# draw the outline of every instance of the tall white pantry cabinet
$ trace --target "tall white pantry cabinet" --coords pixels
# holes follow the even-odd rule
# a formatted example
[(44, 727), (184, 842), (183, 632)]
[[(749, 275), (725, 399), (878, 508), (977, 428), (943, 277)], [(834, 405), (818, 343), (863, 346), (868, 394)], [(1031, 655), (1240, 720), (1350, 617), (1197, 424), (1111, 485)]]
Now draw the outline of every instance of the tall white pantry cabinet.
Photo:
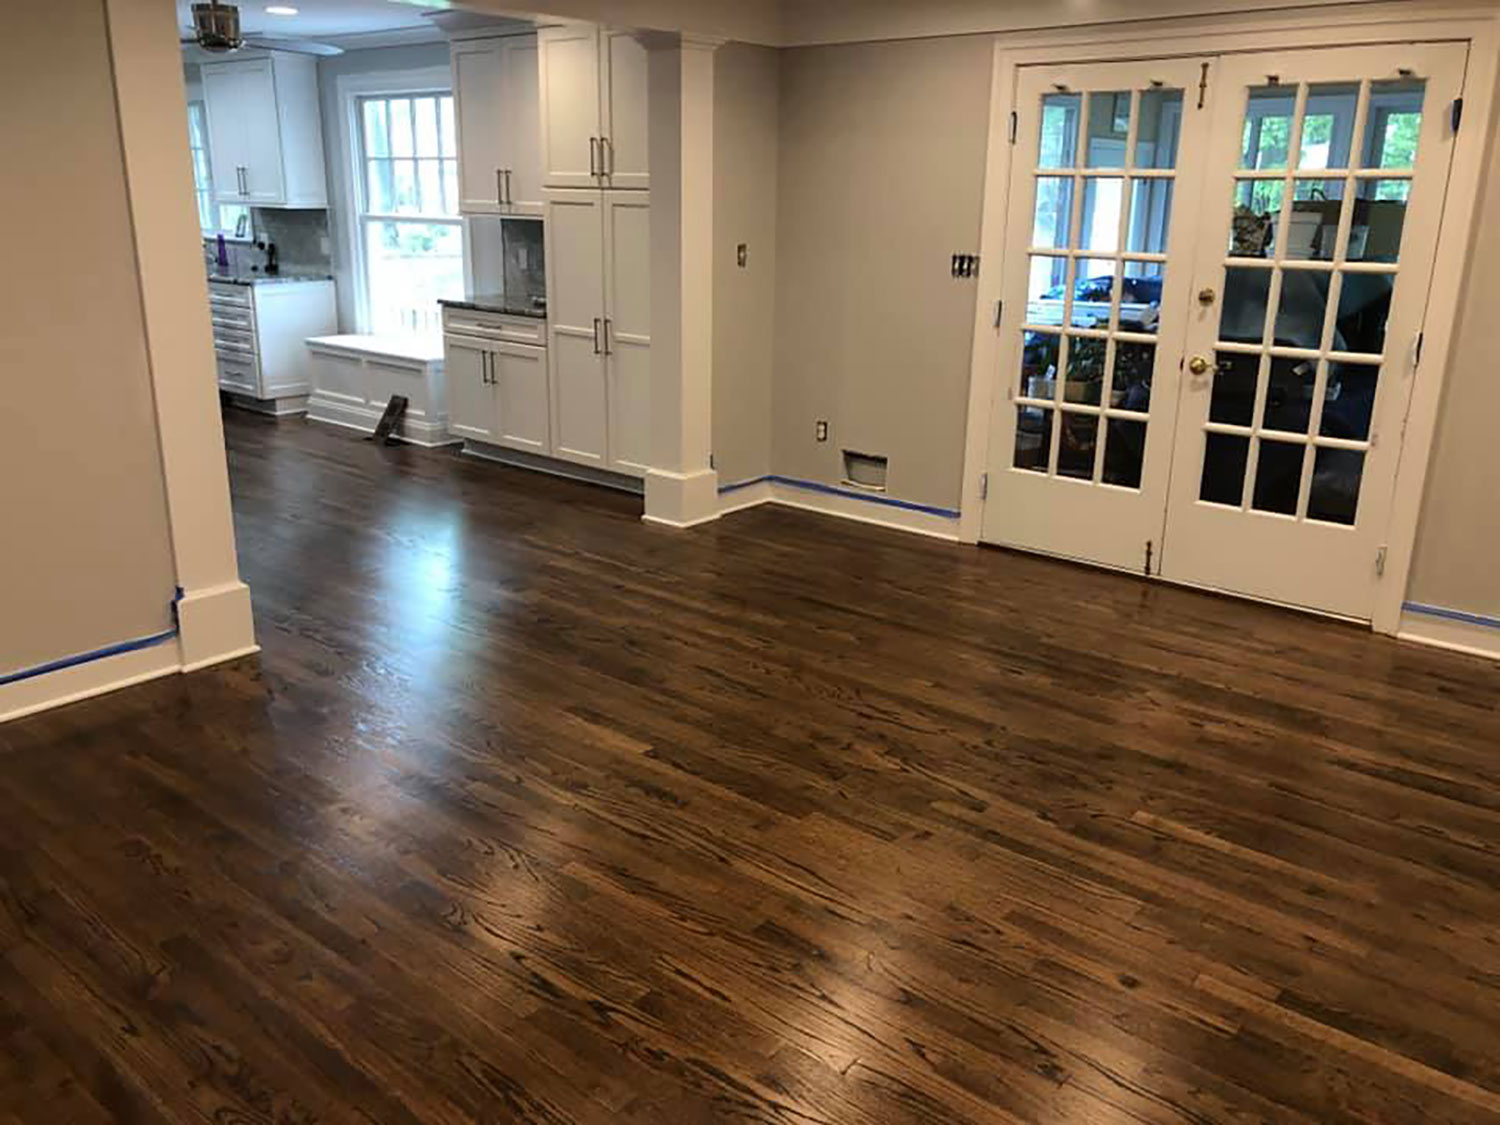
[(647, 57), (645, 47), (630, 34), (609, 28), (571, 25), (538, 32), (544, 186), (546, 198), (546, 249), (554, 456), (632, 476), (644, 476), (650, 461), (650, 206), (647, 149)]

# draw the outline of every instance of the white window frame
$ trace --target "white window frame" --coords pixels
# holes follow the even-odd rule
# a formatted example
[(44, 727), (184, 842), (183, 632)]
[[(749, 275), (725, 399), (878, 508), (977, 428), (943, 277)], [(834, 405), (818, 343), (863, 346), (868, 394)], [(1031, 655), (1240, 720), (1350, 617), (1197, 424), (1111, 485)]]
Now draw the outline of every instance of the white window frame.
[(363, 229), (365, 222), (385, 218), (403, 221), (429, 222), (455, 225), (460, 229), (465, 285), (469, 282), (471, 268), (467, 224), (461, 215), (433, 217), (405, 214), (386, 216), (366, 213), (361, 101), (368, 98), (437, 95), (455, 96), (450, 68), (433, 67), (417, 69), (341, 76), (336, 81), (343, 169), (335, 169), (335, 175), (342, 174), (343, 182), (337, 198), (344, 215), (342, 226), (352, 277), (353, 308), (357, 332), (369, 334), (372, 330), (367, 258)]
[[(208, 145), (206, 103), (200, 96), (188, 100), (190, 152), (194, 155), (194, 189), (201, 231), (205, 237), (211, 237), (219, 232), (219, 225), (216, 221), (211, 227), (203, 225), (204, 216), (218, 216), (217, 200), (215, 196), (212, 176), (211, 153)], [(199, 152), (203, 153), (206, 178), (202, 184), (198, 182), (196, 157)], [(199, 146), (193, 144), (193, 125), (195, 116), (198, 124), (197, 135), (202, 138), (203, 144)]]

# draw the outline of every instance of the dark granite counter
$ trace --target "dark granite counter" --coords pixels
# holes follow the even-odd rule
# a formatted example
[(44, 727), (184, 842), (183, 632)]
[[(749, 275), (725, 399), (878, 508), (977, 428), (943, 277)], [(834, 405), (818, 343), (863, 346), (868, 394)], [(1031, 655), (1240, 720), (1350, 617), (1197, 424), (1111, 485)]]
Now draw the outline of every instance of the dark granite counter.
[(465, 309), (545, 320), (547, 315), (545, 307), (536, 307), (530, 299), (510, 298), (503, 294), (481, 294), (470, 294), (464, 298), (440, 299), (439, 303), (446, 307)]

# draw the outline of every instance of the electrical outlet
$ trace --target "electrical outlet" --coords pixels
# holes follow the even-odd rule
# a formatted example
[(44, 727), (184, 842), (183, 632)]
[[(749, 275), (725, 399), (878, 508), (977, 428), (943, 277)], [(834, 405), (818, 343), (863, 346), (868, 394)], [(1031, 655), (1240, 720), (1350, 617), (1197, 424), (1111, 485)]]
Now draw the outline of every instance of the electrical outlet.
[(829, 435), (829, 423), (825, 420), (818, 420), (816, 423), (816, 442), (827, 442)]
[(746, 243), (741, 243), (737, 245), (737, 264), (739, 268), (746, 268), (748, 259), (748, 248)]

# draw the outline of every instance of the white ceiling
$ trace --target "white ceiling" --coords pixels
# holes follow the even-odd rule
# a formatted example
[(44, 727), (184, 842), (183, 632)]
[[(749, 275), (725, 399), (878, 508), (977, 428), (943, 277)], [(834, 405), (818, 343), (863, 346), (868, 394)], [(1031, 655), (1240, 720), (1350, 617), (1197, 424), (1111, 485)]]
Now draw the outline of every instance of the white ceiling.
[[(422, 3), (405, 0), (231, 0), (239, 6), (243, 33), (309, 39), (431, 26), (431, 21), (421, 16), (424, 9), (451, 7), (443, 0), (426, 0)], [(187, 29), (192, 27), (192, 0), (176, 0), (179, 28)], [(297, 8), (298, 14), (290, 17), (266, 15), (264, 8), (278, 3)]]

